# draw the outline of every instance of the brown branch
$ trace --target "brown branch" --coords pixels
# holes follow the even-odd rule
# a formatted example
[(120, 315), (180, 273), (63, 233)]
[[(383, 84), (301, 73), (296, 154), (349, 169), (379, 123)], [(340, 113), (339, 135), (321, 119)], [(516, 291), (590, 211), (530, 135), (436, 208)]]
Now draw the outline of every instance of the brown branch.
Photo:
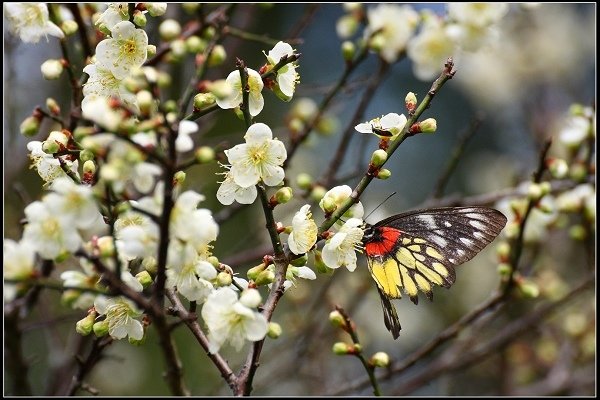
[(4, 314), (4, 335), (5, 341), (4, 345), (5, 353), (6, 370), (12, 378), (12, 392), (5, 392), (5, 395), (32, 396), (33, 394), (28, 378), (29, 367), (26, 361), (23, 353), (22, 338), (21, 330), (19, 326), (19, 322), (18, 309), (14, 309), (13, 312)]
[(94, 339), (91, 350), (85, 359), (77, 359), (78, 363), (78, 367), (77, 371), (73, 377), (70, 385), (66, 392), (66, 396), (74, 396), (77, 392), (84, 384), (84, 379), (103, 357), (103, 350), (108, 346), (113, 343), (113, 339), (109, 336), (103, 337)]
[[(319, 8), (320, 8), (321, 4), (317, 3), (308, 4), (303, 14), (296, 24), (296, 25), (291, 28), (288, 34), (289, 38), (298, 38), (314, 17)], [(292, 39), (289, 40), (288, 43), (292, 44)]]
[(91, 57), (94, 53), (88, 36), (85, 22), (83, 20), (79, 7), (79, 3), (67, 3), (66, 6), (71, 12), (73, 16), (75, 21), (79, 27), (78, 32), (81, 44), (82, 44), (84, 59)]

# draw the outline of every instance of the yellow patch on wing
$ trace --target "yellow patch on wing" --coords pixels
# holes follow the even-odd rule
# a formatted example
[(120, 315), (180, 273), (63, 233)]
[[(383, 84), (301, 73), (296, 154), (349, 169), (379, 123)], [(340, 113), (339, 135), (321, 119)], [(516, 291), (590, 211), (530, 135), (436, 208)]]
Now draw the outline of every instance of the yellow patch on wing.
[(426, 249), (426, 254), (427, 254), (432, 257), (437, 259), (440, 260), (444, 259), (444, 258), (437, 250), (432, 247), (427, 246)]
[(403, 285), (400, 277), (400, 272), (398, 264), (391, 258), (381, 262), (373, 260), (371, 264), (371, 269), (372, 275), (383, 292), (390, 298), (401, 298), (400, 288)]
[(415, 265), (417, 261), (415, 257), (413, 255), (411, 251), (406, 248), (402, 247), (400, 247), (396, 254), (396, 256), (399, 262), (406, 267), (411, 269), (415, 269), (416, 267)]
[(433, 283), (441, 286), (444, 282), (442, 277), (437, 273), (432, 270), (422, 263), (418, 263), (417, 266), (418, 271), (428, 280)]
[(420, 290), (424, 292), (429, 293), (431, 292), (431, 286), (430, 284), (425, 278), (418, 274), (415, 274), (414, 277), (417, 284)]
[(427, 243), (426, 242), (426, 240), (419, 238), (414, 238), (414, 243), (421, 244)]
[(444, 277), (447, 277), (449, 274), (448, 269), (442, 264), (437, 262), (433, 262), (432, 265), (436, 272), (437, 272)]

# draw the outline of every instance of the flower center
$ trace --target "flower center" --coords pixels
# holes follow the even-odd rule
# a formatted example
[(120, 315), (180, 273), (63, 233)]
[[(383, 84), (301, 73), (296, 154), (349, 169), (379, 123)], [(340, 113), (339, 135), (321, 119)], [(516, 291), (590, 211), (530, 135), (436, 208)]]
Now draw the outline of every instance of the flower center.
[(136, 53), (136, 45), (135, 40), (131, 39), (128, 40), (124, 41), (122, 48), (124, 53), (130, 55), (130, 56)]
[(42, 222), (41, 226), (43, 233), (47, 236), (53, 237), (54, 236), (59, 232), (59, 224), (57, 219), (53, 218), (48, 218)]
[(255, 165), (259, 165), (263, 163), (266, 159), (267, 157), (267, 153), (266, 149), (264, 145), (262, 145), (258, 147), (251, 147), (249, 151), (249, 157), (253, 164)]

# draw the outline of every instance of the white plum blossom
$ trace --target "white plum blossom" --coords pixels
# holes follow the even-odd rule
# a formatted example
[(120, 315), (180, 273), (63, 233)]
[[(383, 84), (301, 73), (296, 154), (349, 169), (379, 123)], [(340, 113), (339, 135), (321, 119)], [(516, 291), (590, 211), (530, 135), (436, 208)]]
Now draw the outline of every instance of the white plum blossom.
[(227, 340), (239, 352), (242, 348), (245, 341), (257, 341), (264, 338), (268, 329), (267, 318), (253, 309), (260, 304), (260, 295), (256, 289), (246, 289), (238, 300), (237, 292), (225, 286), (214, 291), (208, 296), (201, 313), (209, 331), (209, 352), (215, 354)]
[(22, 41), (32, 43), (37, 43), (43, 35), (48, 40), (47, 36), (49, 35), (57, 37), (61, 39), (64, 38), (64, 33), (59, 27), (49, 20), (49, 12), (46, 3), (5, 3), (4, 7), (11, 31), (20, 37)]
[(295, 214), (292, 220), (292, 231), (288, 238), (288, 244), (291, 252), (297, 255), (306, 253), (313, 247), (317, 240), (318, 227), (313, 219), (310, 210), (310, 205), (306, 204)]
[(102, 221), (102, 217), (97, 207), (91, 187), (84, 185), (77, 184), (67, 177), (59, 177), (53, 181), (50, 188), (53, 191), (44, 197), (44, 202), (53, 213), (66, 216), (71, 216), (76, 227), (80, 229), (87, 229)]
[(439, 74), (446, 60), (451, 56), (455, 55), (457, 49), (455, 44), (451, 37), (447, 34), (443, 20), (432, 12), (424, 13), (423, 14), (424, 22), (421, 27), (419, 34), (412, 38), (407, 47), (407, 54), (413, 63), (413, 70), (417, 78), (421, 80), (428, 80), (433, 78)]
[(77, 230), (72, 216), (65, 214), (59, 214), (50, 209), (46, 203), (39, 201), (32, 203), (25, 208), (25, 214), (27, 219), (27, 223), (24, 229), (23, 239), (28, 241), (35, 246), (37, 253), (42, 257), (46, 259), (53, 259), (65, 252), (73, 252), (79, 249), (82, 242), (80, 235)]
[(272, 131), (266, 124), (260, 123), (256, 123), (249, 127), (245, 136), (246, 143), (237, 145), (230, 149), (225, 151), (229, 161), (232, 166), (230, 171), (233, 177), (235, 183), (244, 188), (255, 185), (261, 180), (268, 186), (275, 186), (280, 184), (284, 178), (284, 171), (281, 166), (288, 156), (284, 145), (279, 139), (273, 139)]
[(123, 79), (129, 75), (133, 69), (141, 67), (147, 58), (148, 37), (144, 30), (140, 29), (136, 29), (134, 24), (128, 21), (123, 21), (116, 24), (112, 29), (112, 38), (105, 39), (98, 44), (96, 48), (96, 63), (111, 71), (115, 78), (119, 79)]
[[(298, 81), (299, 77), (298, 73), (296, 71), (297, 66), (295, 62), (293, 62), (285, 65), (277, 71), (276, 76), (277, 85), (287, 101), (291, 100), (294, 94), (296, 85)], [(273, 49), (268, 52), (267, 57), (269, 64), (272, 66), (276, 65), (284, 56), (292, 56), (294, 53), (294, 49), (287, 43), (280, 41), (275, 45)]]
[(448, 16), (449, 18), (462, 24), (477, 27), (487, 27), (497, 22), (505, 16), (509, 9), (509, 3), (448, 3)]
[[(99, 280), (99, 276), (92, 271), (84, 271), (86, 272), (70, 270), (61, 273), (60, 278), (63, 282), (63, 286), (71, 290), (76, 290), (76, 288), (87, 289), (97, 289), (96, 285)], [(90, 292), (82, 291), (75, 301), (71, 305), (72, 308), (77, 309), (87, 310), (93, 306), (96, 294)], [(85, 265), (83, 262), (81, 266)]]
[(365, 122), (361, 123), (355, 126), (355, 130), (361, 133), (372, 133), (379, 136), (377, 132), (379, 130), (389, 132), (390, 136), (380, 136), (391, 140), (395, 140), (405, 127), (407, 120), (403, 113), (400, 115), (396, 113), (389, 113), (381, 117)]
[(129, 260), (140, 257), (144, 258), (155, 255), (158, 248), (159, 234), (159, 227), (147, 216), (137, 212), (132, 211), (120, 215), (115, 223), (116, 245), (120, 255)]
[(393, 4), (382, 4), (367, 9), (368, 27), (365, 32), (367, 38), (374, 34), (382, 37), (383, 47), (380, 52), (381, 57), (390, 64), (396, 61), (401, 51), (405, 49), (409, 40), (415, 31), (419, 19), (419, 15), (413, 8), (408, 5), (401, 6)]
[(35, 249), (33, 244), (26, 241), (16, 242), (10, 239), (4, 239), (3, 265), (4, 285), (4, 297), (5, 301), (12, 301), (16, 297), (18, 289), (18, 284), (5, 282), (7, 279), (12, 280), (25, 280), (34, 276), (35, 270)]
[[(324, 212), (327, 212), (324, 207), (326, 203), (330, 203), (334, 204), (336, 208), (341, 206), (344, 201), (351, 196), (352, 192), (352, 188), (347, 185), (341, 185), (333, 188), (328, 191), (321, 200), (319, 204), (321, 208)], [(362, 204), (363, 203), (359, 202), (351, 206), (349, 210), (344, 213), (344, 217), (351, 218), (362, 218), (364, 215), (364, 209)]]
[[(214, 290), (211, 281), (216, 278), (217, 274), (216, 270), (213, 265), (205, 261), (197, 260), (177, 267), (169, 267), (166, 272), (167, 276), (167, 287), (177, 287), (178, 292), (190, 301), (204, 302), (209, 294)], [(169, 250), (171, 253), (171, 246)]]
[[(245, 188), (235, 183), (233, 176), (230, 170), (224, 173), (225, 178), (219, 187), (216, 194), (217, 199), (224, 205), (229, 205), (236, 201), (241, 204), (252, 204), (255, 200), (257, 196), (257, 188), (253, 185)], [(225, 166), (226, 168), (230, 168), (230, 166)]]
[(120, 22), (125, 21), (129, 19), (128, 3), (108, 3), (108, 7), (100, 16), (97, 20), (96, 23), (97, 26), (104, 24), (108, 30), (112, 31), (115, 25)]
[(177, 199), (171, 213), (170, 226), (170, 231), (171, 237), (186, 242), (190, 242), (198, 251), (207, 244), (215, 240), (218, 234), (219, 228), (213, 218), (210, 210), (197, 208), (199, 202), (203, 201), (205, 197), (202, 195), (190, 190), (181, 194)]
[(185, 152), (193, 149), (193, 141), (189, 135), (196, 132), (199, 130), (197, 123), (187, 120), (182, 120), (179, 124), (178, 134), (175, 145), (177, 152)]
[(108, 326), (109, 335), (115, 339), (122, 339), (128, 336), (132, 339), (139, 340), (143, 339), (144, 331), (142, 323), (137, 319), (143, 314), (131, 301), (123, 297), (116, 297), (110, 298), (102, 295), (95, 298), (94, 306), (99, 315), (105, 315)]
[[(297, 267), (289, 264), (286, 274), (286, 279), (283, 285), (285, 291), (292, 287), (296, 285), (296, 278), (299, 278), (309, 280), (315, 280), (316, 276), (315, 272), (307, 266)], [(269, 289), (271, 289), (272, 284), (269, 284)]]
[[(32, 141), (27, 144), (27, 147), (30, 152), (29, 156), (32, 162), (31, 167), (36, 169), (41, 178), (47, 183), (50, 183), (59, 177), (67, 175), (61, 168), (60, 161), (51, 154), (45, 153), (42, 149), (43, 143), (39, 141)], [(70, 170), (77, 175), (78, 161), (71, 161), (62, 159), (63, 161)]]
[[(247, 68), (248, 74), (248, 85), (250, 90), (249, 95), (249, 111), (252, 117), (257, 115), (262, 111), (264, 104), (264, 100), (261, 92), (264, 86), (262, 79), (259, 73), (253, 69)], [(226, 79), (226, 81), (233, 89), (230, 96), (223, 98), (217, 97), (216, 101), (219, 107), (223, 109), (229, 109), (238, 107), (243, 101), (243, 93), (241, 85), (241, 81), (240, 72), (237, 70), (231, 72)]]
[(335, 269), (344, 266), (351, 272), (356, 269), (356, 265), (357, 257), (355, 252), (363, 248), (361, 243), (364, 232), (361, 227), (363, 223), (361, 219), (355, 218), (350, 218), (340, 229), (340, 230), (327, 240), (322, 252), (322, 257), (325, 264), (330, 268)]
[(124, 113), (120, 110), (112, 107), (110, 103), (110, 99), (98, 94), (90, 94), (85, 96), (81, 105), (83, 117), (95, 123), (111, 132), (115, 132), (124, 118)]
[(559, 134), (559, 140), (563, 143), (569, 146), (577, 146), (583, 142), (591, 133), (591, 128), (589, 119), (583, 116), (571, 116), (566, 120), (562, 129)]
[(123, 79), (119, 79), (115, 77), (111, 70), (104, 67), (98, 64), (88, 64), (83, 70), (89, 77), (83, 88), (83, 96), (91, 96), (93, 95), (107, 98), (114, 97), (119, 99), (127, 106), (137, 112), (139, 109), (137, 102), (137, 97), (132, 93), (127, 90), (124, 84)]

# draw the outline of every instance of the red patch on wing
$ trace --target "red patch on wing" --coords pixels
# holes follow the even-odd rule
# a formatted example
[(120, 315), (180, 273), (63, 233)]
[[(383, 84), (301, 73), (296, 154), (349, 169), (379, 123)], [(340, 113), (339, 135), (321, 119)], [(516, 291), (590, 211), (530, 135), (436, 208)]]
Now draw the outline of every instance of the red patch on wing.
[(386, 256), (390, 254), (397, 244), (398, 240), (401, 235), (401, 231), (397, 229), (388, 227), (379, 227), (378, 230), (380, 240), (370, 242), (365, 245), (365, 250), (368, 256)]

